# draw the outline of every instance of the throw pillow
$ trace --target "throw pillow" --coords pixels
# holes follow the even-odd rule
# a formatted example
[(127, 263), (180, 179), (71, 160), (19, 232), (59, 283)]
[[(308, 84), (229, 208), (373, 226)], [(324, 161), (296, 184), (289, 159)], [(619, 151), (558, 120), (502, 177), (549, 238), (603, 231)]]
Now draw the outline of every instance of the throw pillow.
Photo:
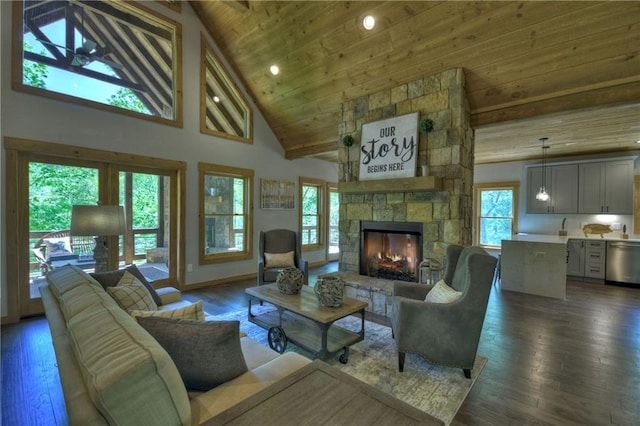
[(73, 254), (71, 249), (70, 240), (68, 237), (63, 237), (56, 239), (45, 239), (46, 249), (45, 253), (47, 260), (52, 258), (71, 255)]
[(457, 300), (462, 296), (462, 292), (455, 290), (447, 285), (443, 280), (439, 280), (429, 292), (425, 298), (425, 302), (438, 303), (449, 303), (453, 302)]
[(168, 353), (174, 362), (183, 380), (187, 390), (194, 390), (207, 391), (236, 377), (247, 371), (247, 366), (241, 348), (239, 332), (239, 321), (202, 321), (156, 317), (137, 317), (138, 323), (150, 333)]
[(107, 288), (108, 293), (118, 304), (121, 308), (128, 312), (135, 310), (142, 310), (144, 311), (157, 310), (157, 306), (146, 287), (134, 276), (126, 270), (116, 286)]
[(130, 311), (130, 315), (135, 318), (138, 317), (148, 317), (152, 316), (172, 318), (189, 319), (204, 321), (205, 320), (205, 316), (203, 308), (203, 302), (200, 300), (190, 305), (170, 310), (162, 310), (150, 311), (134, 310)]
[(148, 282), (137, 267), (133, 264), (124, 269), (98, 273), (90, 273), (90, 275), (100, 283), (105, 290), (109, 287), (115, 287), (122, 278), (122, 277), (125, 272), (129, 272), (139, 280), (148, 290), (157, 306), (163, 305), (160, 297), (153, 286)]
[(294, 267), (294, 250), (289, 252), (281, 253), (269, 253), (265, 252), (265, 268), (277, 268)]

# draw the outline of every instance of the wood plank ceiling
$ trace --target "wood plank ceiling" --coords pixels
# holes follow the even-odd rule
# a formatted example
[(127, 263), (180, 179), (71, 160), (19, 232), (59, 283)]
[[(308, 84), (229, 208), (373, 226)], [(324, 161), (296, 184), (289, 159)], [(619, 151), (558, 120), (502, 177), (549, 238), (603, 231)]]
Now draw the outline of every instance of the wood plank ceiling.
[[(464, 68), (473, 126), (476, 130), (476, 163), (538, 158), (541, 154), (539, 137), (549, 137), (549, 156), (632, 150), (639, 148), (633, 142), (640, 139), (640, 2), (580, 2), (550, 1), (528, 2), (442, 2), (244, 1), (189, 1), (216, 42), (222, 54), (246, 87), (283, 147), (287, 158), (310, 156), (333, 160), (339, 144), (339, 113), (342, 102), (456, 67)], [(377, 24), (374, 30), (365, 32), (360, 23), (364, 15), (376, 16)], [(268, 73), (271, 64), (277, 64), (282, 71), (277, 77)]]

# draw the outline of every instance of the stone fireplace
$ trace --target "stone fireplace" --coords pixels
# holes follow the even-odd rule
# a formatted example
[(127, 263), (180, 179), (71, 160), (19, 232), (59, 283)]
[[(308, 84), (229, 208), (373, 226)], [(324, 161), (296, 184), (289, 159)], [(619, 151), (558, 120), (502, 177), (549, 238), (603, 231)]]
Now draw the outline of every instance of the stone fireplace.
[[(470, 126), (470, 112), (464, 85), (463, 69), (453, 69), (357, 98), (343, 103), (339, 141), (346, 135), (352, 135), (356, 142), (351, 148), (340, 144), (339, 164), (340, 221), (339, 225), (340, 245), (339, 269), (341, 273), (369, 277), (376, 273), (379, 279), (381, 266), (394, 268), (391, 279), (405, 271), (416, 282), (417, 266), (423, 258), (429, 257), (443, 261), (446, 246), (451, 243), (466, 245), (471, 244), (473, 161), (474, 133)], [(420, 120), (430, 118), (435, 125), (430, 133), (420, 133), (418, 160), (417, 165), (428, 165), (427, 175), (423, 177), (418, 169), (414, 178), (405, 178), (359, 181), (359, 152), (362, 124), (419, 111)], [(390, 229), (399, 224), (419, 224), (421, 236), (410, 243), (419, 245), (415, 254), (395, 254), (396, 237), (387, 233), (385, 237), (377, 237), (382, 246), (379, 250), (381, 262), (373, 263), (378, 254), (364, 249), (362, 225), (376, 226), (380, 223), (392, 224)]]
[(422, 223), (414, 222), (361, 221), (360, 252), (360, 275), (365, 275), (370, 277), (413, 282), (417, 282), (419, 277), (418, 267), (422, 257)]

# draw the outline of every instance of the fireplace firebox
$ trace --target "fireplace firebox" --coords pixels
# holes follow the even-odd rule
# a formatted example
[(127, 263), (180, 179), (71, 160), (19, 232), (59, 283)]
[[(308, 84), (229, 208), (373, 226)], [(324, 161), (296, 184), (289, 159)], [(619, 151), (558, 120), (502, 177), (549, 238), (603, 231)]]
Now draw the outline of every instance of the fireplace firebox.
[(392, 222), (360, 221), (360, 274), (380, 278), (413, 282), (419, 282), (419, 264), (422, 258), (422, 223), (414, 222)]

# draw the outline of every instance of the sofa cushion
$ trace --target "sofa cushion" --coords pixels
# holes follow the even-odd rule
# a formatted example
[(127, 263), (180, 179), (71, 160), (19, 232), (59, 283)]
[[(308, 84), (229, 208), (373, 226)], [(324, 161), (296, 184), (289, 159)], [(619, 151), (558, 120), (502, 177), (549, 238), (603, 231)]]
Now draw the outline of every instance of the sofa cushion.
[(145, 286), (135, 277), (126, 270), (117, 286), (107, 288), (107, 292), (111, 295), (121, 308), (128, 312), (134, 310), (153, 311), (157, 310), (157, 306)]
[(234, 378), (246, 372), (247, 368), (241, 348), (239, 333), (239, 321), (210, 321), (206, 322), (158, 317), (138, 317), (137, 322), (150, 333), (171, 356), (188, 390), (209, 390)]
[(89, 281), (94, 283), (97, 281), (91, 279), (89, 276), (76, 266), (66, 265), (60, 268), (56, 268), (49, 272), (46, 277), (48, 283), (51, 290), (58, 300), (62, 294), (79, 286), (86, 285)]
[(200, 300), (196, 302), (176, 309), (157, 310), (153, 311), (135, 310), (130, 311), (130, 315), (135, 318), (138, 317), (150, 317), (152, 316), (169, 318), (190, 319), (202, 321), (206, 320), (203, 308), (203, 302)]
[(148, 290), (157, 306), (162, 305), (162, 301), (155, 289), (145, 278), (137, 267), (138, 266), (132, 264), (123, 269), (98, 273), (92, 273), (90, 274), (96, 281), (100, 283), (105, 290), (109, 287), (115, 287), (121, 279), (125, 272), (128, 272), (135, 276)]
[(427, 294), (425, 298), (425, 302), (436, 303), (451, 303), (458, 300), (462, 296), (462, 292), (454, 290), (450, 287), (442, 280), (439, 280), (434, 286)]
[(84, 384), (92, 401), (109, 424), (176, 424), (189, 425), (191, 417), (188, 396), (176, 367), (166, 351), (127, 313), (120, 308), (107, 296), (106, 299), (79, 313), (67, 322), (68, 332), (75, 356), (82, 375)]

